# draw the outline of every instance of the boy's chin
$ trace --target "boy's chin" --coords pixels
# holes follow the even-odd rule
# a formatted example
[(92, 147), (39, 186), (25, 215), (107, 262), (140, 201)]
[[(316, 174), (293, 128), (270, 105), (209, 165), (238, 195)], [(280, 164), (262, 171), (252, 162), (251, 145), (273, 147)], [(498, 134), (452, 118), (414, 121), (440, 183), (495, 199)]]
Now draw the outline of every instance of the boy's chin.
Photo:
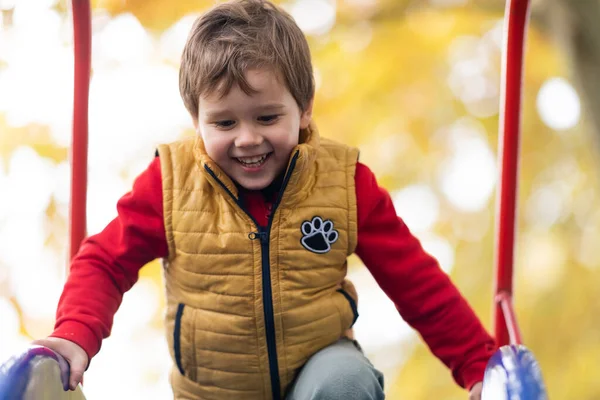
[(268, 187), (274, 180), (275, 179), (245, 179), (243, 180), (238, 180), (238, 184), (244, 188), (244, 189), (252, 191), (256, 191), (264, 189)]

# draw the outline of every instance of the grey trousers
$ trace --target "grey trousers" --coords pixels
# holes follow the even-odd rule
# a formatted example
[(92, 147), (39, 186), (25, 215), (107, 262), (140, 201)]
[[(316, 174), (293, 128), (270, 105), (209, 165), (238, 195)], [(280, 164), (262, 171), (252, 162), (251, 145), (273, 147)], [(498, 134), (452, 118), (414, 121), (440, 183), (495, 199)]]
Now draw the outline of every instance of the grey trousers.
[(377, 370), (364, 355), (357, 343), (344, 338), (313, 355), (304, 366), (289, 391), (286, 400), (381, 400), (385, 398), (383, 390), (384, 382), (382, 373)]

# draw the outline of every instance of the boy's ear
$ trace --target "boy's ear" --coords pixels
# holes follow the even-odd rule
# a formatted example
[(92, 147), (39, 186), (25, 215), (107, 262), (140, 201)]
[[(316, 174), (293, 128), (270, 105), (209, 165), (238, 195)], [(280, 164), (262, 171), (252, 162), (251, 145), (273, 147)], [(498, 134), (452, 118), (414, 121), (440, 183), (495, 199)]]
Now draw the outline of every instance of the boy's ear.
[(300, 120), (300, 129), (304, 129), (308, 128), (310, 121), (311, 123), (312, 117), (312, 113), (314, 100), (314, 96), (309, 102), (307, 105), (306, 109), (301, 113)]
[(192, 120), (193, 120), (193, 124), (195, 131), (198, 131), (199, 123), (198, 124), (198, 119), (197, 117), (193, 117)]

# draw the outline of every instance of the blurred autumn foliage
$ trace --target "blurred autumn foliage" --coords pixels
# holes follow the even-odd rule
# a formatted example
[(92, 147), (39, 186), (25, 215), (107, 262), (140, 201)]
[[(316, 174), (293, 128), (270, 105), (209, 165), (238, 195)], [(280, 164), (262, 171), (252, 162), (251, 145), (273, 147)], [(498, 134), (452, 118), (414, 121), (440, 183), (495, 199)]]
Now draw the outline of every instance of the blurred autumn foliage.
[[(308, 34), (318, 79), (315, 118), (322, 134), (361, 147), (361, 160), (376, 172), (380, 183), (392, 192), (399, 215), (428, 244), (490, 329), (503, 1), (301, 0), (285, 4)], [(594, 371), (600, 357), (600, 299), (595, 290), (600, 286), (600, 171), (595, 137), (598, 131), (595, 92), (599, 68), (595, 53), (600, 48), (581, 44), (596, 43), (594, 1), (534, 1), (532, 21), (527, 37), (518, 210), (518, 235), (516, 244), (516, 309), (526, 345), (538, 356), (551, 399), (600, 399), (600, 384)], [(164, 83), (157, 84), (152, 73), (143, 74), (146, 84), (129, 87), (127, 79), (119, 81), (119, 89), (103, 92), (108, 100), (93, 102), (90, 105), (102, 116), (89, 123), (111, 127), (124, 123), (133, 130), (147, 115), (161, 114), (161, 103), (137, 103), (137, 97), (153, 98), (163, 93), (155, 89), (176, 91), (177, 56), (159, 49), (179, 21), (198, 14), (214, 3), (206, 0), (93, 0), (95, 43), (110, 48), (118, 36), (100, 36), (114, 20), (127, 16), (138, 21), (149, 47), (144, 57), (130, 62), (95, 54), (94, 79), (107, 79), (122, 68), (140, 69), (142, 64), (171, 69)], [(35, 182), (36, 175), (20, 175), (20, 184), (9, 185), (17, 153), (26, 148), (56, 170), (68, 159), (68, 140), (58, 140), (56, 130), (69, 131), (70, 114), (62, 112), (63, 125), (45, 123), (43, 118), (18, 123), (8, 105), (13, 99), (5, 87), (12, 60), (0, 55), (0, 192), (3, 198), (29, 194), (23, 187)], [(389, 399), (467, 399), (441, 363), (433, 358), (422, 343), (406, 340), (400, 347), (373, 349), (391, 360), (396, 355), (405, 362), (386, 369)], [(19, 331), (25, 338), (46, 334), (52, 328), (52, 314), (35, 315), (22, 306), (24, 295), (17, 290), (17, 262), (31, 229), (8, 230), (16, 224), (10, 216), (21, 205), (19, 201), (0, 200), (0, 298), (8, 299), (19, 316)], [(150, 160), (154, 144), (191, 133), (191, 124), (165, 122), (164, 134), (155, 134), (145, 141), (142, 128), (136, 132), (136, 143), (122, 161), (110, 160), (110, 175), (103, 176), (102, 185), (91, 192), (90, 214), (102, 213), (97, 229), (114, 213), (114, 202)], [(44, 250), (59, 260), (52, 265), (59, 270), (64, 267), (67, 228), (65, 195), (49, 194), (35, 235), (42, 240)], [(36, 93), (69, 97), (71, 88), (39, 86), (50, 80), (22, 79), (19, 94), (34, 100)], [(116, 150), (125, 136), (111, 137), (107, 129), (91, 128), (91, 153), (95, 146)], [(50, 8), (62, 22), (58, 40), (69, 50), (69, 6), (63, 0)], [(117, 115), (102, 111), (102, 105), (132, 95), (128, 109)], [(5, 42), (16, 20), (19, 5), (2, 10)], [(142, 278), (160, 285), (161, 267), (156, 261), (142, 271)], [(162, 310), (157, 299), (150, 325), (160, 330)], [(185, 115), (176, 95), (170, 97), (170, 115)], [(112, 158), (110, 154), (90, 155), (97, 169)], [(361, 270), (360, 261), (352, 259), (352, 270)], [(54, 308), (59, 289), (48, 300)], [(18, 255), (9, 256), (9, 250), (22, 249)], [(154, 109), (140, 110), (144, 104), (151, 104)], [(362, 309), (363, 316), (376, 310)], [(100, 197), (106, 190), (115, 195)], [(323, 19), (331, 9), (331, 20)]]

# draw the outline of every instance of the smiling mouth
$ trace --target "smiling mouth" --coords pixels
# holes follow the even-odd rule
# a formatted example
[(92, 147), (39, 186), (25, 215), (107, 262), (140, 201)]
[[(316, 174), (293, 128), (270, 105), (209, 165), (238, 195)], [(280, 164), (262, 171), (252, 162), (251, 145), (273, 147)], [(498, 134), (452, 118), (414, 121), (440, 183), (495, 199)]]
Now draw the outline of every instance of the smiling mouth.
[(246, 167), (254, 168), (259, 167), (264, 164), (267, 159), (269, 158), (272, 153), (273, 152), (270, 152), (259, 156), (247, 157), (240, 157), (235, 159), (241, 164)]

